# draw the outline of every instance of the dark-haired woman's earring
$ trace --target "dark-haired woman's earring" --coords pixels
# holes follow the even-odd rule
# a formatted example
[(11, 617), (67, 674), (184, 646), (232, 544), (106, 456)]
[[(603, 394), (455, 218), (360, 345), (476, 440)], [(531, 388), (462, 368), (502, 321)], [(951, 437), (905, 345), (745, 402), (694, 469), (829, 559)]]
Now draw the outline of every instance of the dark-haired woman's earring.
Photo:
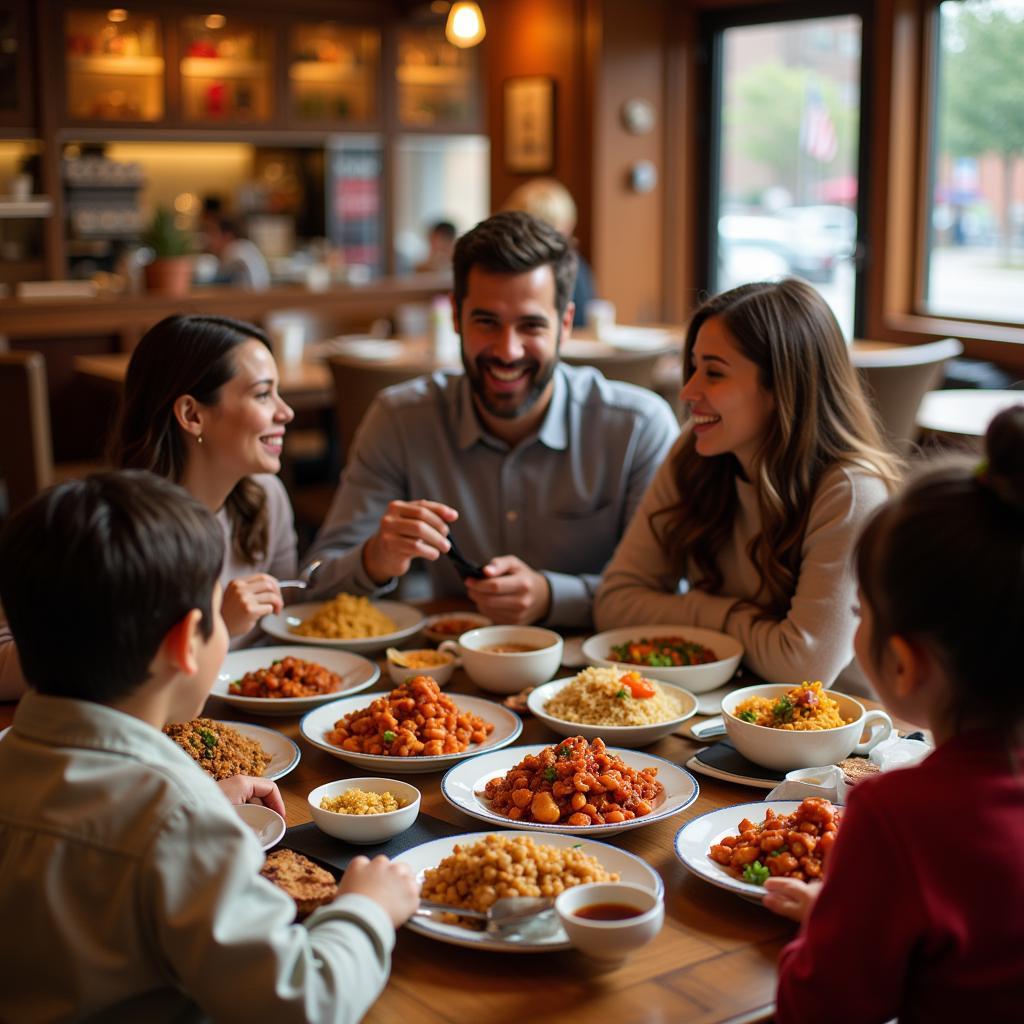
[(203, 438), (202, 434), (199, 435), (197, 435), (197, 443), (200, 445), (204, 444), (203, 443)]

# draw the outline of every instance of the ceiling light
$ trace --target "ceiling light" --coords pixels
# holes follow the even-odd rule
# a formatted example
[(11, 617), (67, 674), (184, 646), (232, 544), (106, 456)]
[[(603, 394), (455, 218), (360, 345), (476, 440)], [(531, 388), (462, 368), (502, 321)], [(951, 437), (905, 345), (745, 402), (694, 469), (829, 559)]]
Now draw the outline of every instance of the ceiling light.
[(458, 47), (465, 48), (475, 46), (484, 38), (486, 31), (482, 12), (478, 4), (474, 2), (455, 2), (451, 7), (446, 24), (445, 33), (449, 42)]

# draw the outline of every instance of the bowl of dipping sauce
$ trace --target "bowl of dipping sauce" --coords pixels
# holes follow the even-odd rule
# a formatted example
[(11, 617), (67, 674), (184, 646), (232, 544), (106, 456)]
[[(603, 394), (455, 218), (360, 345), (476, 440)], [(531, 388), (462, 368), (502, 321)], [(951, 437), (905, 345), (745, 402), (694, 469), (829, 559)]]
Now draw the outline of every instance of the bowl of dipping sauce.
[(652, 940), (662, 929), (664, 918), (664, 905), (661, 895), (641, 886), (625, 883), (584, 883), (565, 890), (555, 899), (555, 910), (573, 946), (589, 956), (606, 961), (618, 961)]
[(553, 631), (533, 626), (490, 626), (470, 630), (460, 636), (457, 642), (447, 641), (441, 644), (441, 651), (457, 652), (468, 675), (480, 688), (491, 692), (505, 694), (514, 693), (529, 686), (536, 686), (553, 678), (562, 662), (563, 639)]
[(439, 687), (443, 687), (450, 679), (456, 667), (461, 663), (451, 652), (430, 649), (398, 650), (394, 648), (387, 648), (388, 669), (390, 677), (396, 685), (400, 685), (410, 678), (425, 675), (434, 679)]
[(385, 842), (412, 826), (419, 812), (421, 799), (420, 791), (410, 784), (396, 779), (371, 777), (335, 781), (318, 787), (309, 793), (307, 798), (315, 824), (328, 835), (357, 844), (372, 844)]

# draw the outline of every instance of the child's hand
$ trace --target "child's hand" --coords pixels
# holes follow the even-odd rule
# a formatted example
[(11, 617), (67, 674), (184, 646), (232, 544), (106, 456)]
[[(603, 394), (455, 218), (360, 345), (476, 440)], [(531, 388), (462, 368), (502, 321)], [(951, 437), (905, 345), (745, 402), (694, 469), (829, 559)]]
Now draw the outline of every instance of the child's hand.
[(379, 855), (371, 861), (363, 856), (358, 856), (351, 861), (339, 886), (339, 894), (356, 893), (367, 896), (380, 904), (389, 916), (396, 929), (409, 918), (418, 905), (419, 886), (410, 867), (403, 863), (393, 863), (385, 856)]
[(264, 615), (279, 613), (283, 607), (283, 600), (277, 580), (268, 574), (259, 574), (251, 576), (234, 578), (224, 590), (221, 612), (229, 633), (232, 637), (247, 634)]
[(795, 879), (780, 877), (768, 878), (764, 883), (765, 895), (762, 905), (775, 913), (798, 922), (803, 921), (809, 913), (819, 893), (822, 883), (817, 881), (808, 883)]
[(237, 775), (217, 782), (223, 793), (232, 804), (259, 803), (278, 813), (282, 817), (286, 817), (285, 806), (280, 792), (276, 783), (264, 778)]

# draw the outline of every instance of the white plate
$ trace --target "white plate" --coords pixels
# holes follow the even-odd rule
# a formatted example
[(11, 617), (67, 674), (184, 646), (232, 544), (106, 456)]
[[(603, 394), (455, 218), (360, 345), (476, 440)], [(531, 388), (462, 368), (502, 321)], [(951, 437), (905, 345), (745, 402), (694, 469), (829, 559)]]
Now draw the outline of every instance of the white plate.
[(685, 700), (683, 713), (665, 722), (636, 726), (596, 725), (572, 722), (558, 718), (544, 711), (544, 705), (576, 677), (565, 677), (535, 688), (528, 695), (527, 706), (534, 715), (556, 733), (565, 736), (580, 735), (589, 740), (600, 737), (609, 745), (633, 748), (646, 746), (675, 731), (678, 726), (696, 713), (697, 701), (694, 695), (684, 689), (662, 681), (657, 681), (665, 690), (679, 695)]
[(276, 730), (262, 726), (233, 721), (222, 721), (222, 724), (230, 726), (242, 734), (258, 742), (266, 753), (271, 754), (271, 760), (264, 770), (263, 777), (272, 781), (277, 781), (291, 772), (299, 763), (301, 756), (300, 749), (296, 743)]
[[(212, 695), (221, 698), (228, 704), (255, 714), (283, 716), (303, 713), (319, 705), (366, 689), (373, 685), (380, 676), (380, 669), (372, 662), (361, 656), (341, 650), (294, 646), (274, 646), (233, 651), (227, 655), (211, 691)], [(273, 662), (286, 657), (293, 657), (317, 663), (342, 677), (342, 689), (328, 693), (304, 697), (284, 698), (265, 698), (234, 695), (229, 692), (229, 684), (240, 679), (249, 672), (270, 666)]]
[[(721, 687), (731, 679), (738, 667), (743, 654), (743, 647), (736, 639), (726, 634), (706, 629), (676, 624), (661, 623), (623, 627), (603, 632), (588, 638), (583, 645), (583, 652), (592, 665), (617, 667), (626, 670), (639, 670), (649, 677), (684, 687), (696, 695)], [(612, 647), (631, 641), (646, 639), (650, 640), (680, 635), (684, 640), (706, 646), (718, 655), (719, 660), (704, 664), (684, 666), (654, 667), (616, 661), (611, 658)]]
[(538, 754), (551, 745), (538, 744), (510, 748), (491, 753), (481, 754), (453, 767), (441, 781), (442, 794), (450, 804), (468, 815), (496, 826), (548, 833), (560, 833), (576, 836), (589, 835), (608, 836), (663, 820), (681, 812), (696, 800), (699, 790), (696, 780), (688, 771), (665, 759), (631, 750), (608, 747), (608, 752), (617, 756), (629, 766), (637, 770), (652, 766), (658, 767), (658, 780), (665, 787), (662, 796), (656, 801), (650, 814), (624, 822), (600, 825), (570, 826), (563, 823), (545, 824), (512, 820), (491, 810), (489, 802), (482, 794), (487, 781), (503, 776), (527, 756)]
[(457, 641), (460, 634), (455, 634), (447, 632), (438, 632), (433, 628), (435, 623), (450, 619), (463, 620), (470, 624), (464, 632), (477, 628), (493, 625), (493, 621), (481, 614), (467, 611), (443, 613), (431, 616), (424, 621), (422, 630), (424, 637), (435, 643), (440, 643), (446, 640)]
[(459, 710), (470, 712), (494, 724), (495, 728), (483, 744), (473, 744), (462, 753), (426, 757), (422, 756), (404, 757), (364, 754), (344, 750), (328, 742), (325, 737), (338, 720), (351, 713), (365, 708), (383, 694), (377, 693), (339, 699), (310, 711), (300, 722), (300, 734), (313, 745), (340, 759), (367, 770), (380, 773), (419, 774), (443, 770), (482, 751), (495, 750), (516, 741), (522, 730), (522, 721), (514, 712), (493, 701), (459, 694), (453, 698)]
[(286, 829), (286, 824), (284, 820), (278, 813), (263, 805), (247, 803), (235, 806), (235, 811), (244, 823), (253, 831), (264, 850), (270, 849), (284, 836)]
[(325, 601), (300, 603), (286, 606), (282, 612), (263, 617), (260, 624), (264, 631), (274, 637), (289, 643), (343, 649), (365, 654), (379, 651), (395, 644), (418, 631), (423, 623), (423, 616), (419, 609), (404, 603), (382, 600), (372, 602), (373, 606), (395, 622), (397, 629), (391, 633), (380, 636), (354, 639), (335, 639), (303, 636), (293, 633), (291, 629), (310, 617), (324, 605)]
[[(433, 939), (453, 945), (504, 952), (530, 952), (570, 949), (568, 938), (562, 929), (541, 942), (512, 942), (461, 927), (424, 917), (413, 917), (405, 924), (409, 929)], [(637, 856), (601, 842), (555, 833), (538, 838), (534, 836), (535, 842), (561, 848), (576, 847), (597, 859), (607, 871), (620, 874), (620, 881), (639, 885), (663, 896), (664, 887), (660, 876), (646, 863)], [(421, 882), (427, 868), (435, 867), (452, 852), (456, 844), (468, 846), (491, 833), (480, 832), (440, 838), (405, 851), (392, 859), (396, 862), (408, 864)], [(521, 832), (503, 832), (508, 838), (525, 834)]]
[(792, 814), (800, 805), (800, 800), (782, 800), (740, 804), (708, 812), (689, 821), (678, 830), (674, 842), (676, 856), (689, 871), (716, 886), (730, 891), (755, 902), (760, 902), (764, 895), (763, 887), (737, 879), (708, 855), (710, 848), (724, 837), (738, 834), (740, 821), (747, 818), (756, 823), (764, 820), (766, 812), (770, 807), (776, 814)]

